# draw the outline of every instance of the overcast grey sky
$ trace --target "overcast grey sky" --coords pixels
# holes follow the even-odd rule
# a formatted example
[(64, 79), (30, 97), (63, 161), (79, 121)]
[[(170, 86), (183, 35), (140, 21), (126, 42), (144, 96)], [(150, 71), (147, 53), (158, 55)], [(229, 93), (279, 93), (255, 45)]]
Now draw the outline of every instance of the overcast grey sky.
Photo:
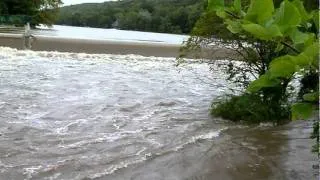
[(111, 1), (109, 0), (62, 0), (64, 4), (64, 6), (74, 4), (89, 3), (95, 3), (100, 2)]

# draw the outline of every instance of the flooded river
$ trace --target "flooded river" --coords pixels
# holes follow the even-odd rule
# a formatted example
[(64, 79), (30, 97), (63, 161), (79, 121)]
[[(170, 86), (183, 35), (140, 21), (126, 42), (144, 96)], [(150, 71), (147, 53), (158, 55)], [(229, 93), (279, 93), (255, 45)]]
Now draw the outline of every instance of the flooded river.
[(173, 180), (189, 180), (207, 179), (228, 180), (238, 179), (242, 180), (271, 179), (312, 179), (317, 177), (312, 167), (317, 162), (310, 152), (311, 142), (308, 138), (312, 126), (309, 122), (297, 123), (275, 128), (265, 125), (250, 127), (233, 124), (218, 118), (211, 118), (207, 113), (213, 99), (229, 91), (232, 85), (224, 81), (225, 76), (217, 66), (211, 72), (207, 64), (191, 61), (177, 67), (175, 58), (161, 58), (132, 55), (96, 55), (48, 52), (17, 51), (13, 49), (0, 47), (0, 180), (46, 179), (73, 180), (98, 179)]

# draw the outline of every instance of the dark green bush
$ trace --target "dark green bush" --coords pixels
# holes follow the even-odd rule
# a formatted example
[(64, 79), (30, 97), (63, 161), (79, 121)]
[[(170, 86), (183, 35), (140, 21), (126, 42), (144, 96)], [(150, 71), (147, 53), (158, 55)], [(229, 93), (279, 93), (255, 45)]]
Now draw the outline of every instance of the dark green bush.
[(212, 104), (211, 113), (212, 116), (216, 116), (236, 122), (238, 121), (242, 121), (250, 123), (271, 122), (278, 123), (276, 124), (287, 122), (290, 118), (289, 108), (287, 106), (281, 105), (278, 103), (269, 102), (264, 100), (259, 95), (255, 94), (243, 94), (243, 95), (227, 97), (223, 100)]

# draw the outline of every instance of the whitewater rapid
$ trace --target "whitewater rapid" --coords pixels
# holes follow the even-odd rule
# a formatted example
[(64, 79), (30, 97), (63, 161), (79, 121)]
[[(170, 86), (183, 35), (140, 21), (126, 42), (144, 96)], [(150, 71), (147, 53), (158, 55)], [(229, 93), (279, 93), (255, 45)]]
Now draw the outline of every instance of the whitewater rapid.
[(10, 179), (104, 179), (124, 168), (146, 163), (159, 157), (165, 157), (203, 141), (209, 146), (227, 127), (221, 120), (209, 118), (209, 108), (213, 98), (227, 93), (232, 85), (225, 82), (225, 76), (219, 68), (196, 60), (189, 60), (178, 66), (176, 58), (147, 57), (135, 55), (90, 54), (72, 53), (22, 51), (10, 48), (0, 47), (0, 164), (2, 177)]

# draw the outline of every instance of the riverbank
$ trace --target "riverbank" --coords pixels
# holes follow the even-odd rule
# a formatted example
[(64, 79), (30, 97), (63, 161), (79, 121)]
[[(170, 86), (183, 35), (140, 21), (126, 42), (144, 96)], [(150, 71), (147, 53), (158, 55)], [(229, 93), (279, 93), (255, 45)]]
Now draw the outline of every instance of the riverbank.
[[(52, 51), (65, 52), (78, 53), (101, 54), (135, 54), (145, 56), (168, 57), (178, 57), (180, 53), (180, 47), (183, 45), (175, 44), (170, 44), (157, 42), (131, 41), (102, 40), (88, 39), (81, 39), (58, 37), (54, 37), (35, 35), (32, 41), (31, 46), (32, 44), (31, 50), (38, 51)], [(19, 49), (24, 49), (23, 40), (23, 36), (19, 34), (0, 33), (0, 46), (9, 47)], [(230, 56), (230, 51), (222, 48), (217, 48), (213, 51), (215, 52), (206, 50), (200, 53), (196, 56), (203, 58), (214, 58), (218, 57), (222, 58)], [(188, 57), (194, 58), (193, 54), (189, 54)]]

